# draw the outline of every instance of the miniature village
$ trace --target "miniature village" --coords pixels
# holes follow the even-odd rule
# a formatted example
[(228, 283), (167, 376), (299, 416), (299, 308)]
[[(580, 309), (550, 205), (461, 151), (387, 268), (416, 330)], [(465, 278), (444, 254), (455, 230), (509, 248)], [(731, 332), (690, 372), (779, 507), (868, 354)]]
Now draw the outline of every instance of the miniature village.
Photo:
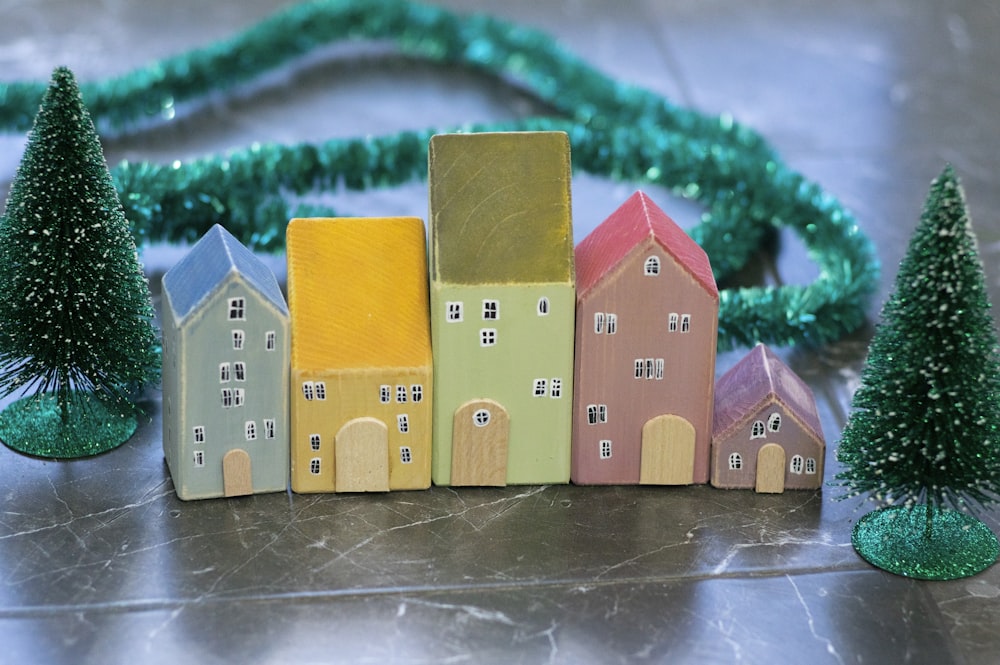
[(429, 147), (429, 252), (423, 221), (417, 218), (292, 219), (287, 230), (288, 302), (264, 263), (221, 226), (213, 227), (163, 278), (163, 450), (179, 497), (186, 500), (279, 491), (310, 492), (359, 492), (420, 489), (436, 485), (481, 486), (554, 483), (682, 485), (702, 483), (774, 493), (789, 489), (817, 489), (822, 485), (825, 444), (810, 388), (762, 344), (714, 383), (719, 294), (706, 253), (644, 193), (636, 192), (574, 249), (570, 210), (570, 158), (567, 137), (557, 132), (435, 135)]

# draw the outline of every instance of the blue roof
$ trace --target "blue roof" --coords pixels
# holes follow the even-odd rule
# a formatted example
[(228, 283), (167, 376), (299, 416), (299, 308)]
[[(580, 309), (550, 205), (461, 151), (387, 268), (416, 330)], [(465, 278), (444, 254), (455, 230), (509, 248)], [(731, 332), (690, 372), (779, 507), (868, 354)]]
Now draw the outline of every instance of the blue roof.
[(287, 317), (288, 312), (287, 305), (274, 274), (266, 265), (221, 225), (216, 224), (194, 245), (185, 257), (171, 268), (163, 277), (162, 285), (179, 322), (185, 319), (233, 272), (240, 274), (245, 281)]

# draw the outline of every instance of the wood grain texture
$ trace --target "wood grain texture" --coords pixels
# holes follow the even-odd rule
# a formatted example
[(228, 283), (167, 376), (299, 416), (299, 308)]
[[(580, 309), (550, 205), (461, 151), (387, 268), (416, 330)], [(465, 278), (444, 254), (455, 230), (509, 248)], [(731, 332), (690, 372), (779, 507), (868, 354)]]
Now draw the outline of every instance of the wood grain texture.
[(223, 461), (224, 495), (229, 497), (249, 495), (253, 493), (252, 478), (252, 466), (249, 454), (241, 449), (232, 449), (225, 454)]
[(696, 442), (694, 428), (687, 420), (675, 415), (663, 415), (652, 419), (643, 426), (640, 480), (640, 484), (672, 485), (682, 485), (691, 484), (693, 480)]
[(784, 488), (786, 452), (779, 444), (769, 443), (761, 447), (757, 456), (756, 484), (755, 488), (758, 493), (783, 493)]
[(388, 450), (388, 429), (379, 419), (363, 417), (347, 422), (335, 436), (335, 450), (336, 462), (335, 471), (337, 492), (381, 492), (389, 490)]
[[(500, 404), (492, 400), (473, 400), (458, 408), (454, 414), (451, 486), (504, 486), (506, 482), (509, 432), (509, 415)], [(482, 412), (488, 413), (489, 422), (485, 425), (475, 416)]]

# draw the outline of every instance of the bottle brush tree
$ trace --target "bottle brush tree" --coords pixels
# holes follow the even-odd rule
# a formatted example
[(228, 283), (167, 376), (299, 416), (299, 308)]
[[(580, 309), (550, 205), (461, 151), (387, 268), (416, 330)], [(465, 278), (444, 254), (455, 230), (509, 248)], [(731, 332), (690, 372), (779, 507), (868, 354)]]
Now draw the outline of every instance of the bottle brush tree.
[(99, 139), (71, 71), (58, 67), (42, 100), (0, 222), (0, 394), (21, 396), (0, 413), (0, 440), (16, 450), (46, 457), (76, 457), (98, 453), (124, 443), (137, 427), (133, 402), (139, 389), (157, 379), (159, 365), (158, 344), (149, 292), (127, 220), (104, 159)]
[(950, 165), (931, 185), (921, 218), (900, 265), (891, 296), (884, 305), (836, 457), (846, 466), (836, 479), (848, 490), (844, 498), (866, 494), (886, 506), (861, 518), (854, 530), (852, 541), (860, 555), (875, 565), (898, 574), (926, 579), (950, 579), (974, 574), (995, 562), (999, 547), (993, 532), (968, 512), (996, 501), (1000, 482), (1000, 364), (996, 331), (985, 286), (984, 274), (961, 186)]

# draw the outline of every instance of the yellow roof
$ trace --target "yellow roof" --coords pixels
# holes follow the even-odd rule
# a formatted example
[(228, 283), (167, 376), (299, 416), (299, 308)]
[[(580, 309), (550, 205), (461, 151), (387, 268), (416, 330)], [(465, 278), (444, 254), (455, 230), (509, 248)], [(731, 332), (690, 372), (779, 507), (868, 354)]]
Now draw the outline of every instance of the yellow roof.
[(427, 261), (424, 225), (418, 217), (393, 217), (389, 218), (327, 218), (293, 219), (287, 228), (288, 293), (292, 324), (292, 368), (320, 371), (332, 369), (421, 366), (430, 362)]

